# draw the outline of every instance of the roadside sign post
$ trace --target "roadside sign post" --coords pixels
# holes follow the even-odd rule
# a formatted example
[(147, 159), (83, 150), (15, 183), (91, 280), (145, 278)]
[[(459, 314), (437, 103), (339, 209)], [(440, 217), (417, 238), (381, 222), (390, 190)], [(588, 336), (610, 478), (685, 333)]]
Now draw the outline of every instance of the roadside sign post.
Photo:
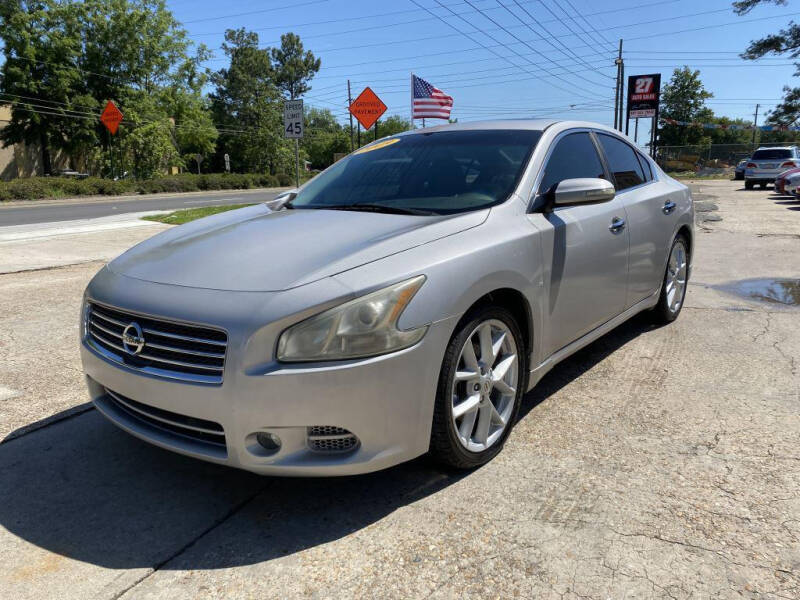
[(228, 153), (224, 153), (224, 159), (225, 169), (227, 173), (230, 173), (230, 158)]
[(117, 107), (113, 101), (109, 100), (100, 116), (100, 120), (106, 128), (109, 134), (109, 147), (110, 169), (111, 178), (113, 179), (114, 175), (113, 148), (112, 141), (114, 136), (117, 132), (119, 126), (123, 119), (123, 113)]
[[(367, 86), (356, 99), (349, 105), (349, 111), (352, 116), (355, 116), (359, 124), (363, 126), (366, 130), (376, 124), (378, 119), (386, 112), (387, 107), (375, 93)], [(377, 140), (377, 125), (374, 134)], [(359, 135), (359, 147), (360, 145), (360, 133)]]
[(296, 187), (299, 187), (299, 139), (303, 138), (304, 130), (303, 105), (303, 99), (298, 100), (290, 100), (284, 102), (284, 137), (287, 139), (295, 139), (296, 182)]

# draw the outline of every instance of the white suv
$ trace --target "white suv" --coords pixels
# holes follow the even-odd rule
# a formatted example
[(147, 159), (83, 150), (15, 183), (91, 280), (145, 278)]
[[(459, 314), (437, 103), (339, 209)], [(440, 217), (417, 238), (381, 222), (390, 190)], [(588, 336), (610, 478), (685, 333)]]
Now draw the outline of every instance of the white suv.
[(757, 184), (764, 188), (775, 180), (780, 174), (789, 169), (800, 167), (800, 149), (796, 146), (787, 146), (785, 147), (764, 147), (757, 149), (747, 163), (745, 170), (745, 189), (752, 189)]

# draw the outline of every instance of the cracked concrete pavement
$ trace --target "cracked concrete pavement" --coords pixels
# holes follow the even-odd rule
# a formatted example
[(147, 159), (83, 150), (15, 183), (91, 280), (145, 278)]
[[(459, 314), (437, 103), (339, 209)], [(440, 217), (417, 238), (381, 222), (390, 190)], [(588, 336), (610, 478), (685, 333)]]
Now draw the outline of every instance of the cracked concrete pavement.
[(353, 478), (307, 480), (262, 478), (171, 454), (121, 433), (86, 404), (77, 351), (77, 316), (82, 288), (103, 261), (0, 276), (0, 598), (286, 598), (290, 597), (461, 598), (800, 598), (800, 372), (800, 309), (741, 297), (727, 291), (731, 282), (758, 277), (800, 278), (800, 203), (762, 191), (744, 191), (738, 182), (697, 182), (695, 192), (718, 219), (698, 225), (695, 267), (683, 313), (673, 325), (654, 329), (644, 316), (634, 319), (558, 366), (525, 399), (520, 419), (503, 452), (486, 467), (464, 475), (440, 471), (423, 459), (382, 472)]

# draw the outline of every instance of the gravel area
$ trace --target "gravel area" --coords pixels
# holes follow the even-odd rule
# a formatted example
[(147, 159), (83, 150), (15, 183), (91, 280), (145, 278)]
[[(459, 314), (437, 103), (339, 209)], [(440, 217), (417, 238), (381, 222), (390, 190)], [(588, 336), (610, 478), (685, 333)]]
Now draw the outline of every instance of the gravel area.
[(704, 598), (799, 598), (800, 587), (800, 307), (750, 296), (736, 283), (756, 278), (800, 280), (800, 203), (762, 190), (744, 191), (738, 181), (702, 181), (692, 187), (717, 221), (702, 220), (698, 227), (695, 267), (683, 313), (674, 324), (656, 329), (643, 317), (635, 318), (558, 366), (526, 397), (520, 419), (503, 452), (484, 468), (468, 473), (443, 472), (422, 459), (385, 471), (360, 477), (310, 480), (265, 478), (204, 463), (159, 450), (122, 433), (87, 406), (77, 356), (77, 314), (82, 288), (102, 261), (0, 277), (0, 597), (77, 599), (284, 598)]

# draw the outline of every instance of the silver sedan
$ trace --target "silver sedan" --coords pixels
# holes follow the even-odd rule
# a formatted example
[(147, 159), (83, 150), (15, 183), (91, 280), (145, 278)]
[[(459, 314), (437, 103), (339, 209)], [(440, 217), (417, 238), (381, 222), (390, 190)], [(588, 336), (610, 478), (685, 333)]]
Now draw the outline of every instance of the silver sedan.
[(459, 124), (412, 131), (375, 142), (345, 157), (302, 187), (271, 203), (232, 211), (173, 228), (133, 248), (102, 269), (87, 287), (82, 315), (81, 353), (91, 398), (101, 414), (129, 433), (169, 450), (266, 475), (344, 475), (378, 470), (427, 453), (446, 465), (465, 469), (484, 464), (500, 451), (515, 422), (523, 397), (555, 364), (643, 310), (662, 323), (676, 319), (683, 305), (693, 249), (693, 206), (688, 188), (670, 177), (618, 132), (594, 123), (534, 120)]

